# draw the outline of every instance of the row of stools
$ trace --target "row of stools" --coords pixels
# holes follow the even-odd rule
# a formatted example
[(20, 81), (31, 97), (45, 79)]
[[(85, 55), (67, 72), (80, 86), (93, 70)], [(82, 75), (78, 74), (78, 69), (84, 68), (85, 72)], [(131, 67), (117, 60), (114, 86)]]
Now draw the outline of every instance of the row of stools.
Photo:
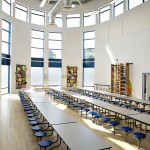
[[(51, 126), (49, 124), (44, 118), (42, 119), (43, 116), (40, 113), (32, 103), (30, 99), (25, 94), (20, 91), (19, 90), (18, 94), (20, 98), (20, 100), (22, 104), (22, 105), (27, 117), (28, 117), (29, 123), (32, 127), (32, 132), (33, 130), (34, 134), (37, 138), (39, 147), (42, 148), (46, 149), (45, 150), (50, 146), (52, 146), (53, 142), (50, 140), (42, 140), (42, 138), (48, 136), (52, 135), (53, 134), (48, 135), (47, 132), (50, 131), (53, 133), (53, 129), (52, 128), (50, 129)], [(47, 124), (47, 128), (45, 130), (44, 128)], [(48, 149), (51, 150), (53, 150), (53, 148)]]
[(55, 91), (50, 91), (46, 94), (48, 94), (53, 97), (54, 100), (57, 99), (65, 103), (68, 107), (73, 106), (70, 108), (76, 108), (77, 111), (79, 109), (81, 113), (82, 116), (84, 111), (85, 112), (86, 120), (89, 114), (90, 116), (91, 114), (93, 122), (96, 122), (97, 125), (98, 119), (100, 119), (105, 123), (109, 123), (109, 125), (113, 126), (113, 132), (115, 136), (115, 131), (118, 130), (124, 131), (126, 133), (126, 137), (125, 139), (127, 143), (127, 138), (128, 134), (132, 133), (132, 135), (138, 139), (138, 148), (140, 148), (140, 144), (141, 140), (145, 139), (146, 138), (146, 134), (139, 132), (134, 132), (133, 134), (133, 130), (132, 127), (128, 126), (122, 126), (121, 128), (117, 129), (116, 128), (119, 124), (120, 126), (120, 122), (119, 120), (115, 118), (111, 119), (110, 117), (105, 114), (101, 114), (96, 111), (91, 110), (91, 108), (86, 107), (79, 103), (75, 102), (72, 101), (72, 100), (65, 97), (60, 94), (53, 92)]
[[(146, 112), (148, 114), (150, 114), (150, 113), (149, 109), (147, 112), (145, 109), (145, 104), (144, 103), (136, 102), (135, 101), (135, 105), (132, 106), (131, 103), (131, 101), (129, 102), (126, 101), (126, 103), (123, 103), (122, 99), (121, 101), (117, 100), (113, 100), (99, 96), (97, 96), (91, 95), (85, 92), (81, 91), (77, 89), (73, 90), (72, 88), (70, 91), (83, 95), (94, 98), (94, 99), (98, 99), (102, 101), (107, 102), (112, 104), (117, 105), (121, 107), (127, 108), (128, 109), (132, 109), (141, 113)], [(140, 108), (139, 106), (140, 104), (143, 105), (143, 108)]]

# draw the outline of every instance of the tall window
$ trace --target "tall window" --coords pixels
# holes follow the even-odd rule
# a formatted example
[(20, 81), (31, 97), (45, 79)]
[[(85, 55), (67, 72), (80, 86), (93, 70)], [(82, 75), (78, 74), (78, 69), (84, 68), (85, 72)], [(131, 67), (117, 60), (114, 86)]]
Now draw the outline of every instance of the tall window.
[(2, 60), (1, 71), (1, 94), (4, 94), (9, 93), (10, 89), (10, 80), (9, 82), (10, 76), (10, 46), (11, 30), (11, 24), (7, 21), (6, 20), (2, 20), (2, 58), (1, 62)]
[(144, 2), (148, 0), (128, 0), (129, 8), (130, 9), (131, 9), (143, 3)]
[(31, 33), (31, 85), (43, 85), (43, 71), (44, 61), (43, 57), (44, 51), (44, 32), (42, 31), (32, 30)]
[(55, 23), (56, 23), (58, 27), (62, 27), (62, 25), (63, 15), (61, 14), (57, 14), (55, 19)]
[(83, 57), (84, 55), (83, 60), (83, 86), (85, 87), (90, 86), (94, 86), (94, 58), (95, 58), (94, 54), (95, 46), (95, 31), (90, 31), (88, 32), (84, 32), (83, 35)]
[(123, 13), (123, 8), (124, 10), (123, 6), (124, 8), (124, 0), (119, 0), (115, 2), (114, 5), (114, 15), (115, 17)]
[(15, 5), (15, 16), (16, 18), (26, 22), (27, 20), (27, 18), (28, 8), (24, 6), (17, 3)]
[(49, 79), (49, 85), (55, 85), (60, 86), (61, 84), (61, 68), (62, 62), (61, 64), (62, 56), (61, 58), (62, 44), (62, 34), (57, 32), (50, 32), (49, 35), (49, 67), (48, 71), (49, 75), (48, 73)]
[(67, 27), (80, 27), (80, 14), (67, 14), (66, 17), (67, 23)]
[(83, 26), (88, 26), (97, 24), (96, 23), (96, 15), (92, 15), (96, 12), (94, 11), (89, 11), (91, 12), (87, 12), (83, 14)]
[(11, 15), (11, 0), (2, 0), (2, 10), (9, 15)]
[(33, 10), (32, 8), (31, 13), (31, 23), (39, 25), (45, 25), (45, 12), (40, 11), (36, 10)]
[(109, 5), (107, 6), (106, 6), (100, 9), (100, 11), (99, 18), (100, 16), (99, 20), (100, 22), (104, 22), (110, 19), (110, 5)]

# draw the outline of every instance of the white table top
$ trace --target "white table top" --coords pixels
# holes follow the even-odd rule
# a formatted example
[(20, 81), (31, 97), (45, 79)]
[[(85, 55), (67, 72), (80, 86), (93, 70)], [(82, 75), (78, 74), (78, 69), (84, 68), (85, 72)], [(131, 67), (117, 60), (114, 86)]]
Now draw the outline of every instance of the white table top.
[(62, 110), (58, 109), (56, 106), (51, 103), (35, 103), (36, 106), (41, 113), (51, 125), (58, 124), (69, 123), (74, 122), (78, 122)]
[(55, 130), (59, 135), (65, 142), (71, 150), (98, 150), (107, 149), (111, 148), (111, 145), (101, 138), (99, 137), (92, 131), (86, 127), (79, 123), (71, 123), (69, 124), (53, 125), (53, 127)]

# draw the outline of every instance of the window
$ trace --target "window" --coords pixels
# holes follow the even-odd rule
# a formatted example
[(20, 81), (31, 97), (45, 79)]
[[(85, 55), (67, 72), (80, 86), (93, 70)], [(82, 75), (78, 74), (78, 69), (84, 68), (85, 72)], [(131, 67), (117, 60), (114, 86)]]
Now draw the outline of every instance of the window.
[(124, 0), (119, 0), (115, 2), (114, 5), (114, 15), (115, 17), (123, 13), (123, 8), (124, 10), (123, 6), (124, 8)]
[(95, 32), (93, 31), (90, 32), (84, 32), (83, 37), (84, 35), (84, 41), (83, 46), (84, 44), (83, 48), (84, 46), (84, 55), (83, 55), (85, 60), (86, 59), (94, 58), (94, 54), (95, 44)]
[(108, 6), (106, 6), (100, 9), (100, 15), (99, 13), (100, 19), (99, 17), (100, 22), (104, 22), (110, 19), (110, 5)]
[(31, 67), (31, 85), (36, 85), (43, 86), (43, 67), (37, 67), (33, 66), (35, 67)]
[(62, 37), (61, 33), (50, 32), (49, 35), (49, 59), (61, 59), (61, 55), (62, 43), (62, 39), (61, 35)]
[(11, 15), (11, 0), (2, 0), (2, 10), (9, 15)]
[(129, 7), (129, 9), (131, 9), (143, 3), (145, 0), (130, 0), (128, 1)]
[(17, 3), (15, 5), (15, 16), (16, 18), (26, 22), (27, 20), (27, 16), (28, 8), (24, 6)]
[(61, 58), (62, 44), (62, 34), (58, 32), (50, 32), (49, 35), (49, 67), (48, 71), (49, 79), (49, 85), (55, 85), (60, 86), (61, 84), (61, 69), (62, 61), (61, 63), (62, 56)]
[(31, 10), (31, 23), (39, 25), (45, 25), (45, 12), (35, 10)]
[(84, 88), (86, 86), (94, 86), (94, 63), (95, 55), (94, 57), (95, 43), (95, 31), (87, 31), (89, 32), (84, 32), (83, 35), (83, 84)]
[(67, 27), (80, 27), (80, 14), (67, 14), (66, 17), (67, 23)]
[(44, 32), (42, 31), (32, 30), (31, 33), (31, 57), (34, 58), (43, 58), (44, 52)]
[(10, 80), (9, 82), (10, 74), (10, 41), (11, 35), (10, 37), (11, 33), (11, 25), (8, 21), (4, 20), (2, 20), (2, 58), (1, 63), (2, 61), (1, 70), (1, 94), (4, 94), (9, 93), (10, 87)]
[(87, 12), (83, 14), (83, 18), (84, 16), (83, 21), (83, 26), (88, 26), (96, 24), (96, 15), (94, 15), (95, 11), (89, 11), (91, 12)]
[(57, 14), (55, 20), (56, 25), (57, 23), (57, 27), (62, 27), (62, 22), (63, 18), (61, 17), (64, 15), (60, 14)]

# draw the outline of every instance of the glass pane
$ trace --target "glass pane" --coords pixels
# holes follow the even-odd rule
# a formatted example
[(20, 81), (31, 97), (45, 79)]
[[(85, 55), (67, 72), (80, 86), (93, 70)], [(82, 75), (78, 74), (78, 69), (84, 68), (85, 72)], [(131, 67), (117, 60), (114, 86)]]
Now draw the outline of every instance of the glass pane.
[(84, 35), (84, 39), (88, 39), (95, 38), (95, 32), (85, 32)]
[(9, 32), (2, 30), (2, 41), (9, 42)]
[(92, 11), (84, 13), (84, 17), (89, 16), (91, 16), (94, 12), (95, 14), (95, 11)]
[(61, 50), (49, 50), (49, 58), (54, 59), (61, 59)]
[(34, 14), (38, 15), (45, 16), (45, 13), (41, 11), (33, 10), (31, 10), (31, 13)]
[(57, 26), (58, 27), (62, 27), (62, 18), (57, 18), (56, 16), (55, 22)]
[(48, 69), (49, 81), (49, 85), (61, 85), (61, 68), (55, 68), (49, 67)]
[(54, 33), (50, 32), (49, 35), (49, 39), (57, 40), (61, 40), (62, 39), (61, 36), (63, 34), (59, 33)]
[(61, 49), (61, 41), (53, 41), (49, 40), (49, 48), (52, 49)]
[(70, 18), (77, 18), (75, 17), (80, 18), (80, 14), (67, 14), (67, 19)]
[(40, 16), (32, 14), (31, 15), (31, 23), (39, 25), (45, 25), (45, 20), (44, 16)]
[(32, 30), (31, 33), (31, 37), (34, 37), (38, 39), (38, 38), (43, 39), (44, 37), (44, 32), (40, 31)]
[(8, 31), (11, 29), (9, 29), (10, 23), (9, 22), (2, 20), (2, 29), (4, 29)]
[(80, 27), (80, 18), (70, 18), (68, 19), (67, 20), (67, 27)]
[(15, 16), (18, 20), (19, 19), (23, 21), (26, 21), (27, 19), (27, 12), (17, 9), (15, 11)]
[(96, 15), (91, 15), (93, 16), (85, 17), (84, 18), (84, 26), (94, 25), (96, 22)]
[(110, 6), (107, 6), (102, 8), (101, 7), (100, 12), (104, 12), (109, 10), (110, 8)]
[(9, 15), (11, 14), (11, 6), (9, 2), (9, 4), (3, 0), (2, 3), (2, 10)]
[(143, 0), (129, 0), (129, 9), (131, 9), (141, 4), (142, 2), (143, 4)]
[(115, 17), (123, 13), (123, 3), (120, 4), (115, 7), (114, 15)]
[(84, 87), (87, 86), (94, 86), (94, 68), (84, 68)]
[(27, 11), (27, 7), (21, 5), (16, 3), (16, 8), (18, 8), (22, 10)]
[(43, 85), (43, 67), (31, 67), (31, 85)]
[(84, 43), (84, 49), (93, 48), (95, 48), (95, 39), (91, 39), (93, 40), (85, 40)]
[(31, 42), (31, 47), (42, 48), (44, 47), (44, 41), (40, 39), (33, 39), (32, 37)]
[[(5, 65), (2, 65), (1, 68), (1, 94), (9, 93), (8, 92), (8, 86), (9, 82), (8, 77), (9, 79), (9, 73), (8, 75), (9, 71), (9, 66)], [(6, 88), (7, 89), (2, 89), (2, 88)]]
[(84, 50), (84, 59), (87, 59), (94, 58), (94, 49), (86, 49), (88, 50)]
[(125, 0), (119, 0), (114, 3), (115, 6), (123, 2)]
[(2, 53), (5, 54), (9, 54), (9, 44), (4, 42), (2, 42)]
[(34, 58), (43, 58), (43, 49), (41, 49), (31, 48), (31, 57)]
[(106, 11), (102, 13), (100, 13), (100, 22), (104, 22), (110, 19), (110, 10)]

